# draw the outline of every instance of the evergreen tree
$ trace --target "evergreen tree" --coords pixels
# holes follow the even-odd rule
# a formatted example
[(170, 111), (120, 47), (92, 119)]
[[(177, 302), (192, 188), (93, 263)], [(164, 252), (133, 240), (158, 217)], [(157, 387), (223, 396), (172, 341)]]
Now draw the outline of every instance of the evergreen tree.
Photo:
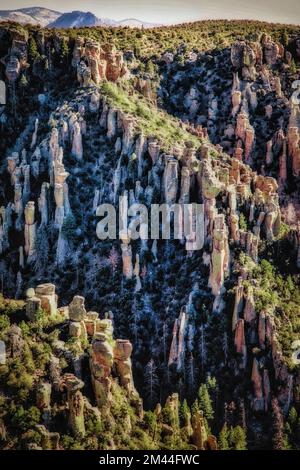
[(214, 413), (212, 405), (212, 402), (208, 392), (207, 385), (205, 384), (201, 384), (199, 390), (198, 394), (199, 404), (200, 409), (203, 411), (203, 414), (206, 419), (209, 420), (213, 419)]
[(187, 403), (187, 402), (186, 398), (180, 406), (179, 413), (182, 427), (183, 426), (185, 426), (189, 420), (191, 415), (189, 407)]
[(75, 240), (76, 236), (75, 232), (77, 227), (76, 225), (76, 221), (73, 215), (71, 214), (70, 214), (64, 219), (61, 231), (63, 238), (71, 242)]
[(30, 37), (28, 43), (28, 52), (29, 60), (32, 62), (36, 61), (39, 57), (39, 55), (37, 45), (35, 39), (32, 37)]
[(66, 38), (64, 38), (61, 45), (61, 56), (62, 60), (67, 62), (70, 51), (69, 48), (68, 43)]
[(196, 412), (200, 410), (199, 403), (197, 399), (196, 399), (192, 405), (191, 410), (193, 416)]
[(206, 365), (207, 353), (206, 343), (205, 334), (205, 328), (203, 324), (202, 324), (200, 328), (200, 351), (201, 365), (202, 373), (204, 373), (205, 363)]
[(228, 439), (228, 430), (226, 424), (225, 424), (222, 429), (219, 435), (218, 443), (220, 451), (221, 450), (228, 450), (230, 449)]
[(297, 412), (295, 408), (293, 407), (292, 407), (289, 412), (288, 418), (288, 422), (292, 429), (296, 426), (298, 418)]
[(197, 372), (195, 364), (195, 360), (193, 354), (191, 353), (187, 361), (187, 380), (189, 396), (191, 397), (194, 395), (195, 389), (196, 376)]
[(230, 429), (230, 438), (229, 438), (231, 446), (233, 450), (247, 450), (247, 445), (246, 434), (243, 428), (239, 426)]
[(49, 254), (49, 235), (47, 230), (44, 224), (42, 224), (37, 231), (36, 240), (36, 249), (37, 255), (35, 265), (35, 269), (39, 274), (43, 273), (47, 266)]
[(145, 71), (152, 76), (153, 74), (154, 76), (155, 70), (154, 65), (152, 61), (150, 60), (147, 61), (147, 62)]
[(145, 389), (145, 393), (147, 397), (150, 408), (154, 406), (157, 400), (157, 392), (159, 383), (157, 374), (156, 370), (157, 370), (153, 359), (151, 359), (146, 366), (144, 377)]
[(289, 36), (286, 30), (285, 29), (282, 35), (282, 42), (285, 47), (288, 46), (289, 42)]
[(137, 41), (134, 45), (134, 54), (137, 59), (139, 59), (141, 55), (141, 52), (140, 47), (138, 42)]
[(292, 74), (294, 74), (298, 71), (297, 70), (296, 64), (294, 59), (292, 59), (290, 66), (290, 70)]
[(24, 96), (25, 91), (28, 86), (29, 83), (28, 82), (27, 78), (25, 74), (22, 74), (22, 75), (19, 82), (19, 87), (21, 88), (23, 96)]

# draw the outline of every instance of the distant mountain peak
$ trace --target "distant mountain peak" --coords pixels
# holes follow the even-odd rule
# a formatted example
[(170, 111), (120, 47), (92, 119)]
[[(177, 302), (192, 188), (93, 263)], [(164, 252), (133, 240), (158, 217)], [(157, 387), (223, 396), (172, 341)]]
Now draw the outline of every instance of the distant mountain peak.
[(95, 14), (90, 11), (86, 12), (78, 10), (63, 13), (43, 7), (35, 7), (22, 8), (14, 10), (0, 10), (0, 21), (14, 21), (22, 24), (27, 23), (44, 27), (55, 28), (62, 28), (104, 26), (116, 27), (121, 26), (127, 27), (148, 28), (155, 27), (160, 25), (139, 20), (135, 18), (128, 18), (118, 21), (108, 18), (98, 18)]

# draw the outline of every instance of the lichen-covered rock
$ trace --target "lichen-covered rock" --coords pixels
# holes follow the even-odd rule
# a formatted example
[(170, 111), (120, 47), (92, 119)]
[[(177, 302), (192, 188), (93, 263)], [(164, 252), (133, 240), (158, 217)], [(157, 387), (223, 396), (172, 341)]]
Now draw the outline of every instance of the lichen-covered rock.
[(78, 37), (75, 42), (73, 53), (72, 66), (77, 68), (77, 78), (80, 85), (85, 87), (94, 84), (98, 85), (100, 82), (106, 79), (114, 82), (123, 77), (128, 75), (128, 71), (123, 58), (123, 53), (117, 51), (113, 45), (109, 44), (100, 45), (100, 43), (92, 39), (85, 39), (81, 37)]
[(104, 332), (96, 333), (92, 342), (90, 353), (90, 361), (91, 377), (96, 400), (99, 407), (105, 406), (107, 404), (111, 402), (111, 386), (112, 382), (111, 375), (111, 369), (113, 365), (114, 356), (113, 351), (113, 346), (109, 342), (104, 329)]
[(120, 382), (122, 386), (124, 386), (129, 393), (134, 392), (136, 393), (133, 381), (131, 362), (130, 358), (132, 350), (132, 346), (130, 342), (126, 340), (117, 339), (115, 343), (113, 354), (114, 362), (116, 364), (117, 372), (120, 378)]
[(81, 390), (84, 386), (84, 382), (83, 382), (72, 374), (65, 374), (63, 377), (63, 385), (67, 391), (67, 397), (69, 409), (69, 425), (74, 435), (78, 437), (85, 437), (84, 409), (84, 401), (83, 396)]
[(69, 319), (75, 322), (83, 321), (86, 316), (85, 301), (84, 297), (80, 296), (76, 296), (75, 295), (72, 301), (69, 305)]

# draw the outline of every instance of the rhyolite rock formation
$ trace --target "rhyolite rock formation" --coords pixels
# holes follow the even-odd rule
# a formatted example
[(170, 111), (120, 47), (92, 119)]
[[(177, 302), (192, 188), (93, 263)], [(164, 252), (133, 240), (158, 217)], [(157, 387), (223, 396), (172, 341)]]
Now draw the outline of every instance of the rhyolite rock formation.
[[(12, 36), (6, 36), (3, 75), (8, 86), (9, 110), (1, 113), (1, 149), (3, 157), (0, 169), (0, 286), (5, 298), (25, 299), (25, 304), (1, 323), (7, 361), (21, 360), (27, 388), (17, 395), (18, 406), (35, 403), (36, 427), (19, 435), (20, 448), (57, 449), (77, 447), (114, 449), (131, 447), (218, 449), (216, 435), (239, 426), (247, 431), (250, 447), (271, 447), (274, 412), (285, 420), (296, 401), (299, 386), (297, 332), (294, 319), (297, 300), (296, 271), (300, 266), (299, 209), (299, 103), (292, 93), (293, 61), (298, 68), (298, 42), (294, 36), (283, 46), (273, 35), (263, 34), (232, 40), (227, 47), (195, 53), (176, 45), (173, 52), (157, 50), (153, 67), (138, 54), (147, 54), (146, 47), (129, 54), (118, 41), (85, 38), (81, 33), (74, 39), (61, 32), (34, 34), (39, 56), (32, 58), (32, 32), (18, 44)], [(130, 206), (143, 203), (150, 215), (151, 205), (167, 203), (171, 237), (152, 237), (149, 221), (142, 213), (126, 214)], [(101, 203), (114, 205), (119, 215), (115, 236), (103, 240)], [(0, 388), (11, 397), (10, 388), (16, 383), (13, 361)], [(190, 206), (185, 214), (171, 210), (176, 203), (181, 209), (188, 203), (201, 204), (201, 216), (195, 215)], [(15, 435), (8, 415), (3, 416), (6, 439)], [(45, 84), (29, 104), (29, 93), (39, 82)], [(177, 216), (180, 236), (174, 241), (172, 225)], [(194, 229), (190, 235), (184, 232), (185, 223)], [(28, 112), (21, 126), (17, 120)], [(27, 107), (21, 108), (22, 99), (27, 99)], [(286, 338), (293, 340), (290, 352)], [(140, 240), (132, 235), (139, 230)]]

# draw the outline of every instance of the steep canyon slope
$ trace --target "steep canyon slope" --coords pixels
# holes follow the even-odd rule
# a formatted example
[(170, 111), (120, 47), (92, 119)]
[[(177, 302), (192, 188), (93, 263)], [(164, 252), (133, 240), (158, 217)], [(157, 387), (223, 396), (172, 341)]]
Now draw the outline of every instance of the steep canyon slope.
[[(295, 27), (244, 22), (204, 22), (174, 27), (139, 30), (99, 28), (57, 31), (2, 23), (0, 30), (1, 76), (7, 87), (7, 105), (1, 107), (0, 178), (0, 283), (0, 335), (6, 359), (0, 367), (0, 436), (2, 448), (207, 449), (299, 448), (300, 408), (299, 339), (299, 289), (300, 241), (299, 222), (300, 116), (297, 92), (300, 61), (300, 31)], [(105, 202), (119, 206), (119, 195), (125, 195), (125, 204), (202, 203), (204, 208), (204, 247), (195, 251), (191, 240), (133, 240), (124, 232), (120, 240), (100, 240), (97, 236), (97, 207)]]

